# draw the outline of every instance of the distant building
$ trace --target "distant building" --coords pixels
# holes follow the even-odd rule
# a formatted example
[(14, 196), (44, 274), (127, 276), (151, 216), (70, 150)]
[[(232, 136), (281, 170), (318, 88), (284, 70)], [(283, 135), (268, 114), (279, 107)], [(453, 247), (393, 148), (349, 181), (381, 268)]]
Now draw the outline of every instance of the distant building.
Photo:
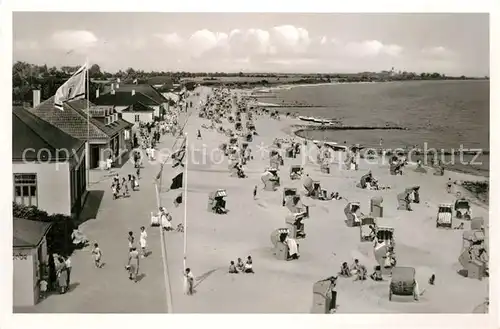
[[(132, 148), (131, 131), (133, 124), (121, 118), (119, 113), (111, 106), (98, 106), (84, 99), (72, 101), (64, 104), (64, 112), (54, 107), (54, 97), (51, 97), (36, 107), (30, 110), (35, 115), (57, 127), (73, 137), (86, 141), (89, 140), (89, 158), (88, 165), (90, 169), (99, 168), (103, 167), (106, 159), (111, 155), (115, 163), (124, 162), (127, 155)], [(90, 111), (90, 120), (89, 125), (87, 118), (87, 106)]]
[(126, 108), (139, 102), (154, 109), (154, 117), (161, 117), (168, 108), (168, 100), (156, 89), (153, 86), (145, 84), (128, 84), (128, 85), (117, 83), (113, 83), (110, 87), (101, 92), (96, 93), (96, 98), (94, 101), (95, 104), (105, 106), (112, 106), (120, 113)]
[(85, 142), (69, 135), (60, 129), (34, 115), (25, 109), (19, 108), (13, 110), (12, 114), (13, 142), (12, 146), (13, 198), (14, 202), (28, 206), (34, 206), (51, 214), (61, 214), (75, 217), (79, 216), (84, 202), (86, 191), (86, 171)]
[(48, 257), (46, 236), (53, 224), (39, 221), (14, 218), (13, 223), (13, 307), (27, 307), (35, 305), (39, 301), (40, 291), (40, 283), (47, 268), (45, 264), (48, 264)]
[(150, 123), (154, 121), (154, 114), (155, 110), (152, 108), (141, 103), (142, 102), (138, 102), (133, 104), (122, 110), (121, 114), (124, 119), (130, 122), (134, 123), (134, 127), (138, 127), (140, 123)]

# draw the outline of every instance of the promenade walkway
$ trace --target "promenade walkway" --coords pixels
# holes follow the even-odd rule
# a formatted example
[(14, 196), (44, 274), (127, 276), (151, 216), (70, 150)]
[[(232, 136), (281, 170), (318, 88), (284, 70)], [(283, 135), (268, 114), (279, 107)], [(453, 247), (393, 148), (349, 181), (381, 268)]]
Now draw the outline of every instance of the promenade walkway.
[[(150, 212), (157, 212), (157, 201), (154, 181), (160, 168), (160, 164), (152, 164), (145, 161), (141, 170), (140, 191), (132, 192), (129, 198), (112, 199), (111, 186), (111, 175), (101, 171), (92, 171), (90, 179), (92, 183), (89, 190), (104, 192), (96, 218), (88, 220), (80, 225), (80, 229), (89, 239), (92, 245), (97, 242), (103, 254), (104, 267), (100, 269), (94, 267), (90, 246), (84, 249), (75, 251), (71, 257), (72, 263), (71, 282), (68, 293), (63, 295), (53, 294), (35, 306), (28, 308), (16, 308), (14, 312), (56, 313), (167, 313), (167, 306), (165, 292), (164, 271), (161, 248), (161, 236), (159, 228), (150, 227)], [(133, 231), (138, 245), (141, 226), (145, 226), (148, 234), (148, 246), (152, 254), (140, 262), (139, 280), (136, 284), (128, 279), (128, 272), (124, 269), (128, 259), (128, 231)], [(119, 173), (120, 177), (125, 177), (129, 174), (135, 174), (134, 164), (129, 161), (120, 168), (112, 170)], [(170, 150), (175, 140), (172, 135), (163, 135), (157, 149), (165, 148)], [(198, 97), (190, 97), (194, 105), (198, 106), (199, 102)], [(186, 115), (182, 113), (179, 121), (184, 122)], [(170, 183), (164, 179), (164, 186), (168, 187)], [(165, 171), (168, 177), (168, 164)]]

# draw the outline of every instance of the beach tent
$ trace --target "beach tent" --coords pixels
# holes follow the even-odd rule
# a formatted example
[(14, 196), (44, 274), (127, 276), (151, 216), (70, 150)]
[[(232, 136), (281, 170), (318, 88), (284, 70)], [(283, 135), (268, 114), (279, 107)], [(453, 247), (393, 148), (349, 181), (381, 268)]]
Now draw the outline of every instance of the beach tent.
[(410, 211), (411, 209), (409, 195), (408, 189), (404, 190), (406, 191), (400, 193), (397, 195), (398, 205), (398, 210), (405, 210)]
[(381, 196), (377, 196), (370, 199), (370, 216), (375, 217), (383, 217), (383, 207), (382, 205), (383, 201), (383, 197)]
[[(284, 260), (284, 261), (298, 258), (298, 250), (299, 245), (296, 242), (296, 240), (289, 237), (289, 233), (290, 233), (288, 228), (280, 228), (275, 230), (271, 234), (271, 241), (273, 245), (273, 249), (272, 251), (274, 256), (279, 260)], [(297, 257), (291, 257), (295, 255)]]

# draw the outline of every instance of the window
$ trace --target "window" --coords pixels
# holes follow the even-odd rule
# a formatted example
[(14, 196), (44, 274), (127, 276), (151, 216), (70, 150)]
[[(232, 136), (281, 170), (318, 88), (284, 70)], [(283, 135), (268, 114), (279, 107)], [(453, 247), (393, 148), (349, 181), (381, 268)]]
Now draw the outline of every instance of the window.
[(14, 174), (14, 202), (24, 205), (29, 206), (38, 206), (37, 199), (37, 174)]
[(140, 115), (136, 114), (135, 117), (135, 122), (139, 122), (140, 120)]

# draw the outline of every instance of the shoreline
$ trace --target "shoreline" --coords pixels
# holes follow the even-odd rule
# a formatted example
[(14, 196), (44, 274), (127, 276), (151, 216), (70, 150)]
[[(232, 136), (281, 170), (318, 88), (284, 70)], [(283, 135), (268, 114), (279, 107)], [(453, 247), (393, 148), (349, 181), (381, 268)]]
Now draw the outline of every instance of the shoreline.
[[(308, 131), (321, 130), (374, 130), (378, 129), (389, 130), (411, 130), (406, 127), (387, 127), (383, 126), (377, 127), (367, 126), (345, 127), (338, 125), (332, 125), (292, 124), (293, 136), (306, 139), (310, 141), (315, 140), (309, 137), (299, 135), (302, 133), (307, 134)], [(354, 82), (310, 83), (312, 84), (298, 84), (296, 85), (286, 84), (276, 87), (263, 88), (255, 87), (253, 91), (266, 89), (269, 90), (271, 95), (276, 90), (280, 90), (284, 89), (289, 90), (298, 87), (309, 87), (321, 85), (357, 84), (367, 84), (385, 82), (404, 82), (402, 81), (396, 80), (392, 81)], [(458, 173), (470, 174), (478, 177), (482, 177), (489, 181), (490, 169), (466, 169), (445, 165), (446, 170)], [(284, 106), (280, 104), (263, 102), (256, 101), (254, 106), (261, 107), (269, 107), (277, 110), (289, 108), (291, 106)], [(462, 155), (475, 155), (475, 152), (451, 152), (439, 152), (436, 154), (447, 156), (464, 154)], [(487, 150), (482, 152), (481, 156), (489, 156), (491, 151)], [(403, 80), (406, 81), (449, 81), (447, 80)], [(315, 117), (310, 117), (319, 120), (331, 120), (327, 118)], [(316, 106), (310, 105), (301, 107), (307, 108)], [(468, 80), (450, 80), (453, 81), (470, 81)], [(484, 81), (486, 80), (477, 79), (477, 81)], [(377, 152), (377, 154), (381, 154), (383, 152)], [(429, 166), (425, 166), (426, 168), (430, 168)], [(325, 140), (320, 141), (325, 142)]]
[[(444, 165), (445, 170), (459, 174), (471, 175), (478, 178), (482, 178), (489, 183), (489, 169), (486, 174), (486, 172), (482, 170), (475, 169), (471, 170), (465, 170), (460, 168), (452, 167)], [(299, 125), (293, 124), (289, 126), (289, 133), (293, 136), (311, 142), (315, 140), (298, 134), (302, 132), (307, 132), (307, 130), (317, 130), (314, 128), (305, 128)], [(351, 127), (327, 127), (328, 129), (335, 130), (355, 130)], [(377, 128), (369, 127), (367, 128), (359, 127), (356, 129), (386, 129), (384, 130), (398, 129), (393, 127), (383, 127)], [(433, 170), (433, 167), (424, 164), (423, 166), (428, 170)], [(410, 165), (416, 166), (417, 162), (409, 162)], [(377, 155), (381, 155), (383, 150), (382, 148)], [(444, 155), (451, 155), (451, 151), (450, 154), (444, 153), (437, 153)], [(320, 140), (320, 142), (329, 142), (324, 140)], [(343, 144), (336, 142), (339, 146)], [(392, 156), (387, 154), (386, 157)], [(489, 155), (489, 151), (485, 155)]]

